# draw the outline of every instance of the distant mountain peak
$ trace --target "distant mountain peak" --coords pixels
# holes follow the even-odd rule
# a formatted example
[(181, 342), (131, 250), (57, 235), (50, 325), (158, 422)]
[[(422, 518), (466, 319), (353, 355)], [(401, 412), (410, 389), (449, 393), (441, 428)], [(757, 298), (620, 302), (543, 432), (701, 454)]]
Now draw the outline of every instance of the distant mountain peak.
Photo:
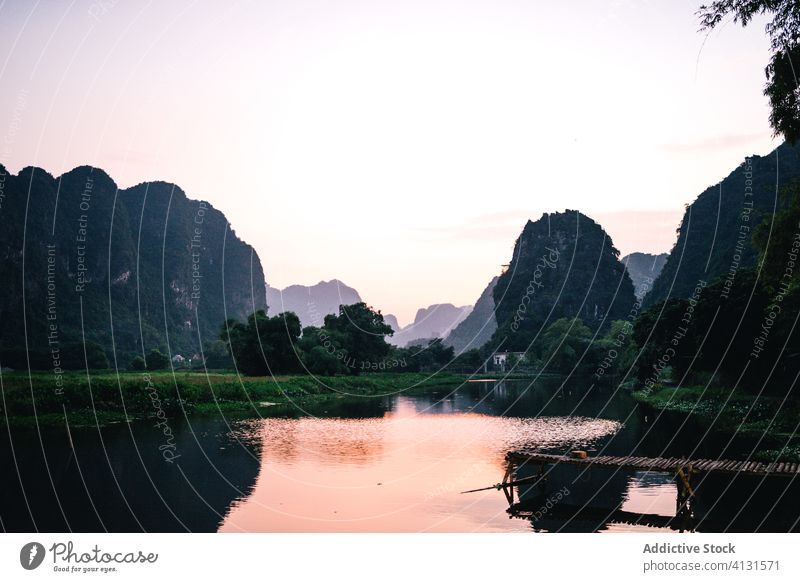
[(499, 278), (495, 276), (480, 295), (469, 315), (456, 326), (452, 330), (447, 336), (444, 343), (448, 346), (452, 346), (457, 354), (468, 350), (482, 347), (491, 337), (497, 327), (495, 316), (493, 292)]
[(509, 267), (500, 277), (493, 291), (497, 328), (492, 341), (508, 350), (526, 350), (541, 331), (559, 318), (580, 318), (590, 329), (599, 329), (608, 325), (615, 319), (625, 318), (635, 302), (632, 283), (618, 257), (619, 252), (603, 228), (587, 215), (575, 210), (543, 214), (539, 220), (527, 223), (516, 242)]
[(440, 338), (446, 337), (453, 329), (467, 317), (472, 310), (472, 306), (464, 306), (458, 307), (450, 303), (438, 303), (417, 310), (414, 322), (396, 332), (388, 341), (399, 346), (404, 346), (416, 340)]
[(641, 299), (652, 287), (654, 282), (657, 278), (666, 263), (668, 253), (654, 254), (639, 252), (634, 252), (627, 255), (621, 259), (634, 285), (634, 291), (637, 298)]
[(340, 305), (349, 305), (363, 301), (358, 292), (341, 281), (335, 278), (328, 281), (321, 281), (311, 286), (296, 284), (280, 289), (267, 285), (267, 301), (269, 312), (275, 314), (290, 311), (297, 314), (303, 327), (309, 326), (320, 327), (324, 324), (324, 316), (338, 313)]

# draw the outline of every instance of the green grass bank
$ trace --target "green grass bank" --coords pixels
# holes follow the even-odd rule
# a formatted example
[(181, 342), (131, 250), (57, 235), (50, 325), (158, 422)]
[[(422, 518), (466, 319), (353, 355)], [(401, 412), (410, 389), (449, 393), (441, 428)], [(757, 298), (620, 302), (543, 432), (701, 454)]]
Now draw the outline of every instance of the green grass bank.
[(762, 439), (764, 448), (757, 453), (757, 459), (767, 461), (774, 460), (800, 462), (800, 437), (796, 434), (800, 417), (800, 406), (798, 402), (767, 396), (756, 397), (743, 391), (726, 389), (715, 386), (691, 386), (681, 387), (662, 385), (649, 390), (633, 390), (633, 396), (635, 400), (657, 411), (668, 411), (689, 414), (703, 426), (712, 430), (738, 434), (755, 439)]
[(467, 377), (453, 374), (385, 373), (354, 376), (314, 377), (306, 375), (271, 377), (247, 377), (225, 372), (215, 373), (187, 372), (126, 372), (116, 374), (107, 372), (66, 374), (59, 378), (47, 373), (4, 373), (0, 385), (0, 422), (18, 426), (59, 425), (65, 424), (65, 412), (71, 426), (93, 426), (148, 418), (171, 417), (187, 414), (230, 412), (255, 413), (275, 405), (296, 403), (302, 405), (338, 398), (375, 397), (401, 392), (435, 392), (456, 388)]

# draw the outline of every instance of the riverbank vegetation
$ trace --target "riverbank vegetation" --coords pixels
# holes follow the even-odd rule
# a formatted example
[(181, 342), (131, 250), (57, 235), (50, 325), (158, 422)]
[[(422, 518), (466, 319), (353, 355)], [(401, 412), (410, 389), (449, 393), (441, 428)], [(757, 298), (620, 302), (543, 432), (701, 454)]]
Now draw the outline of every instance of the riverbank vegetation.
[(637, 390), (632, 393), (635, 400), (657, 411), (677, 412), (690, 415), (703, 427), (710, 432), (721, 432), (755, 438), (759, 443), (759, 449), (755, 454), (756, 460), (800, 462), (800, 437), (796, 434), (800, 417), (800, 402), (774, 397), (764, 397), (757, 399), (740, 390), (732, 390), (716, 386), (680, 386), (658, 385), (648, 390)]
[(464, 381), (462, 376), (451, 374), (430, 375), (413, 373), (364, 374), (357, 378), (352, 376), (320, 377), (304, 375), (265, 377), (251, 377), (228, 373), (165, 372), (67, 373), (59, 381), (51, 374), (38, 372), (28, 373), (3, 373), (0, 406), (0, 423), (8, 422), (15, 426), (63, 425), (68, 418), (71, 426), (91, 426), (133, 420), (162, 417), (178, 417), (191, 414), (224, 412), (254, 414), (276, 405), (306, 405), (326, 400), (353, 397), (378, 397), (399, 392), (440, 392), (454, 389)]

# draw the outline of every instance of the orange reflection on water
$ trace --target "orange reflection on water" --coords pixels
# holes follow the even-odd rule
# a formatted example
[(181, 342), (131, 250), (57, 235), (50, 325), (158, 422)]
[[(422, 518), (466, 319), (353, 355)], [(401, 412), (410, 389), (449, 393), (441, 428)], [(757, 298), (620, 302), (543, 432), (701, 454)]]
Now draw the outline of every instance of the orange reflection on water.
[(585, 443), (612, 433), (620, 426), (614, 421), (583, 418), (510, 418), (469, 413), (435, 414), (417, 411), (412, 401), (400, 397), (391, 411), (379, 418), (357, 419), (315, 418), (259, 420), (252, 428), (261, 440), (262, 453), (261, 468), (251, 495), (232, 504), (219, 531), (362, 531), (379, 532), (528, 530), (526, 522), (510, 520), (505, 511), (508, 505), (501, 492), (493, 491), (463, 495), (459, 491), (497, 483), (505, 470), (504, 455), (509, 449), (521, 446), (557, 447)]

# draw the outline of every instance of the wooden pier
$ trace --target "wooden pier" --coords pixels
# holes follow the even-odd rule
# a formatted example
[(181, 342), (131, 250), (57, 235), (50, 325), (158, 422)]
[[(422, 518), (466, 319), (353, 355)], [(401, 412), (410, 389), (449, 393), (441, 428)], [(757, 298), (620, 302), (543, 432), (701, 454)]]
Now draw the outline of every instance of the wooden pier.
[[(698, 520), (697, 508), (701, 514), (699, 521), (704, 523), (718, 502), (714, 499), (709, 507), (698, 507), (698, 487), (705, 490), (703, 483), (710, 474), (757, 477), (789, 477), (791, 484), (800, 473), (800, 463), (743, 461), (723, 459), (704, 459), (621, 456), (603, 456), (589, 457), (585, 451), (573, 451), (568, 455), (557, 455), (525, 450), (515, 450), (506, 454), (506, 469), (502, 481), (494, 485), (461, 492), (470, 493), (495, 489), (503, 492), (508, 502), (510, 516), (527, 518), (535, 521), (545, 514), (553, 517), (556, 513), (571, 513), (570, 518), (604, 516), (605, 521), (686, 530), (693, 530)], [(597, 489), (592, 491), (589, 501), (581, 501), (579, 506), (571, 499), (568, 505), (559, 505), (551, 500), (555, 481), (566, 482), (571, 489), (575, 485), (593, 487), (589, 469), (604, 469), (668, 473), (673, 476), (676, 486), (676, 508), (674, 517), (620, 511), (621, 501), (603, 510), (589, 505), (601, 490), (613, 483), (613, 476), (598, 485)], [(517, 471), (525, 467), (539, 469), (526, 476), (520, 476)], [(524, 495), (529, 496), (533, 488), (537, 497), (522, 500)], [(562, 470), (577, 466), (569, 477)], [(519, 490), (519, 503), (515, 503), (515, 487)], [(709, 496), (719, 495), (711, 487)], [(584, 481), (583, 474), (589, 475), (589, 481)], [(532, 507), (530, 502), (538, 500)], [(548, 505), (542, 506), (542, 499)]]
[(752, 461), (741, 461), (722, 459), (702, 459), (617, 456), (600, 456), (583, 458), (576, 456), (545, 454), (536, 452), (512, 451), (507, 454), (507, 460), (515, 464), (566, 464), (581, 465), (587, 468), (612, 468), (656, 472), (666, 472), (676, 474), (683, 472), (705, 473), (709, 472), (753, 475), (758, 476), (778, 476), (793, 477), (800, 474), (800, 463), (783, 462), (779, 463), (768, 463)]
[[(622, 456), (603, 456), (589, 457), (585, 451), (573, 451), (568, 455), (555, 455), (517, 449), (506, 454), (507, 466), (503, 481), (495, 486), (504, 492), (511, 508), (519, 507), (514, 502), (514, 487), (525, 485), (547, 489), (551, 470), (560, 466), (576, 466), (586, 471), (597, 469), (667, 473), (672, 475), (676, 484), (676, 509), (672, 524), (680, 524), (680, 529), (689, 528), (696, 516), (697, 489), (709, 475), (727, 475), (736, 476), (796, 478), (800, 473), (800, 463), (744, 461), (724, 459), (705, 459)], [(517, 478), (517, 470), (523, 466), (538, 467), (538, 474)]]
[[(693, 530), (694, 523), (672, 516), (664, 516), (656, 514), (640, 513), (618, 510), (611, 511), (572, 506), (564, 507), (555, 504), (552, 509), (548, 511), (548, 517), (554, 517), (566, 520), (585, 520), (607, 523), (642, 526), (680, 531)], [(514, 518), (524, 519), (536, 522), (539, 509), (534, 509), (521, 504), (512, 504), (507, 511), (510, 516)]]

